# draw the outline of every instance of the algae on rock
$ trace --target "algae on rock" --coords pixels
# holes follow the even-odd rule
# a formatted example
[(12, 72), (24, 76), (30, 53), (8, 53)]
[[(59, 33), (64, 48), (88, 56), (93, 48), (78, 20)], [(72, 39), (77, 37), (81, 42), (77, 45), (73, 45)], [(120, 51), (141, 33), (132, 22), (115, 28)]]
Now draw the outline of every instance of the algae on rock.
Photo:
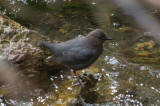
[[(47, 62), (51, 60), (48, 60), (49, 55), (46, 55), (44, 51), (38, 46), (38, 42), (42, 40), (48, 40), (48, 41), (50, 40), (37, 32), (32, 30), (30, 30), (24, 27), (10, 19), (7, 16), (3, 15), (0, 11), (0, 61), (4, 61), (8, 63), (8, 65), (14, 68), (19, 72), (21, 72), (21, 75), (19, 76), (23, 76), (23, 79), (32, 79), (36, 81), (40, 81), (44, 77), (42, 73), (44, 73), (50, 70), (54, 70), (55, 67), (57, 70), (57, 67), (54, 61), (52, 59), (52, 62)], [(60, 67), (62, 66), (57, 66)]]
[(132, 45), (132, 49), (131, 49), (126, 52), (125, 52), (128, 57), (128, 59), (132, 61), (132, 62), (141, 63), (146, 63), (155, 64), (159, 64), (160, 62), (160, 57), (159, 59), (160, 51), (159, 46), (152, 40), (148, 39), (150, 40), (145, 40), (142, 42), (136, 42)]

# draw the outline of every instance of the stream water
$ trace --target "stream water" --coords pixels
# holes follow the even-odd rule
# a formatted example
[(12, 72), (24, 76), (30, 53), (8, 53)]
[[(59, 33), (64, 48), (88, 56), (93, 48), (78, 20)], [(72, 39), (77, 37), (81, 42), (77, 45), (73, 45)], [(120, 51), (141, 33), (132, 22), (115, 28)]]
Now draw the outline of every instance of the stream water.
[[(97, 105), (97, 106), (104, 105), (126, 105), (124, 106), (133, 105), (153, 105), (157, 106), (160, 105), (160, 72), (158, 62), (149, 62), (151, 57), (147, 57), (148, 61), (143, 62), (135, 61), (130, 61), (133, 59), (127, 58), (131, 55), (128, 51), (132, 48), (135, 43), (139, 43), (148, 42), (149, 40), (144, 37), (144, 32), (134, 21), (115, 5), (111, 1), (107, 0), (63, 0), (4, 0), (0, 0), (0, 9), (3, 13), (7, 15), (12, 19), (24, 26), (37, 31), (42, 34), (49, 37), (54, 40), (64, 41), (80, 36), (84, 36), (93, 29), (99, 28), (105, 31), (108, 35), (115, 40), (105, 42), (103, 54), (100, 57), (92, 66), (81, 71), (85, 71), (88, 73), (93, 73), (98, 75), (101, 77), (91, 92), (85, 95), (85, 96), (80, 93), (80, 85), (73, 86), (73, 76), (72, 72), (64, 72), (62, 71), (59, 73), (51, 76), (49, 80), (46, 81), (46, 86), (49, 86), (48, 89), (36, 89), (35, 94), (31, 94), (33, 97), (28, 97), (24, 95), (16, 99), (5, 99), (5, 95), (1, 94), (0, 102), (1, 106), (5, 105), (36, 106), (47, 106), (51, 105), (55, 106), (72, 105), (84, 105), (88, 106)], [(158, 18), (159, 14), (158, 9), (155, 15), (152, 12), (156, 10), (146, 9), (146, 11), (150, 10), (148, 13)], [(40, 94), (37, 96), (35, 95)]]

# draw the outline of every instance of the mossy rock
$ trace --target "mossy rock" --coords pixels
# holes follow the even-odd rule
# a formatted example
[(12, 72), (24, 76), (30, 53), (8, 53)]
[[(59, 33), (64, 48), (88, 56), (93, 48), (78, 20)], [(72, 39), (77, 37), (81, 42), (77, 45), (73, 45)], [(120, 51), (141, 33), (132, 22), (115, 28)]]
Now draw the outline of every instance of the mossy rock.
[[(49, 56), (54, 55), (50, 53), (47, 53), (46, 55), (46, 50), (42, 50), (38, 45), (38, 42), (42, 40), (48, 41), (51, 42), (48, 38), (42, 35), (35, 31), (27, 29), (27, 28), (22, 26), (4, 15), (0, 12), (0, 61), (4, 61), (7, 63), (8, 67), (10, 67), (17, 70), (17, 72), (20, 72), (22, 77), (21, 80), (30, 80), (38, 82), (44, 79), (43, 74), (47, 77), (45, 73), (47, 73), (52, 69), (53, 72), (56, 67), (57, 70), (59, 66), (61, 68), (62, 65), (58, 64), (54, 64), (56, 63), (56, 61), (52, 61), (49, 65), (47, 60)], [(1, 71), (1, 67), (0, 69)]]

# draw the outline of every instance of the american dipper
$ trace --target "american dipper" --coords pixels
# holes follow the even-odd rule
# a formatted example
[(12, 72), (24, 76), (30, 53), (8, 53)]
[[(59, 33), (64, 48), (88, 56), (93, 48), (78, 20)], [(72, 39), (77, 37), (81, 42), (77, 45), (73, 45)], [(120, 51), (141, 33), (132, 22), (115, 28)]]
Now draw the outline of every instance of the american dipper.
[(105, 41), (106, 40), (112, 40), (112, 38), (107, 37), (105, 33), (101, 30), (100, 29), (96, 29), (88, 34), (87, 36), (83, 37), (75, 38), (65, 42), (59, 43), (53, 43), (41, 42), (40, 45), (44, 48), (46, 48), (50, 50), (54, 55), (54, 59), (62, 63), (70, 69), (72, 69), (74, 73), (77, 77), (79, 79), (78, 75), (76, 73), (77, 70), (80, 70), (88, 67), (96, 61), (97, 59), (101, 54), (103, 50), (103, 44)]

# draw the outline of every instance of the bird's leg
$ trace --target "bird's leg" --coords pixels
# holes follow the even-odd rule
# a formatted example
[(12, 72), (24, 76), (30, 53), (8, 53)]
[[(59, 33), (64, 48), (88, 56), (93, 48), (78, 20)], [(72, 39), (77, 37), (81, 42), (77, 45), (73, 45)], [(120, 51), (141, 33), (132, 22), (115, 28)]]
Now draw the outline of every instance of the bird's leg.
[(85, 88), (85, 86), (83, 82), (81, 80), (81, 76), (78, 74), (77, 73), (74, 69), (73, 72), (75, 75), (80, 85), (84, 88)]
[[(81, 74), (81, 78), (86, 78), (87, 80), (91, 81), (90, 78), (87, 76), (87, 73), (85, 71), (84, 74)], [(85, 75), (86, 74), (86, 75)]]

